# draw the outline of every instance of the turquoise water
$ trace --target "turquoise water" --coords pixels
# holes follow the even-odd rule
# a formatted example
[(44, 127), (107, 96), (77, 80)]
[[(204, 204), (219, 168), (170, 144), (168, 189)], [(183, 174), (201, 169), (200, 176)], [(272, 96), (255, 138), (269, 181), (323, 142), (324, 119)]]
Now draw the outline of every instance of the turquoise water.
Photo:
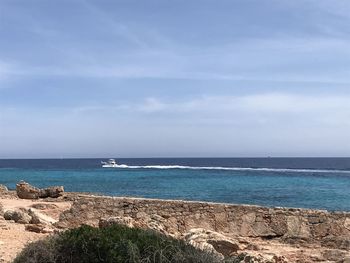
[[(265, 163), (260, 160), (248, 159), (178, 159), (124, 159), (119, 161), (132, 166), (138, 165), (137, 168), (100, 168), (100, 159), (85, 159), (78, 160), (0, 160), (0, 184), (4, 184), (11, 188), (15, 188), (15, 184), (20, 180), (24, 180), (39, 187), (58, 185), (63, 185), (67, 191), (90, 192), (118, 196), (130, 196), (156, 198), (194, 200), (259, 205), (309, 208), (350, 211), (350, 178), (349, 159), (322, 160), (315, 159), (312, 165), (300, 161), (288, 166), (283, 164), (286, 160), (279, 161), (266, 159)], [(168, 169), (168, 165), (180, 165), (181, 168)], [(152, 168), (144, 168), (148, 165), (156, 165)], [(317, 165), (317, 160), (323, 165)], [(325, 162), (330, 162), (325, 167)]]

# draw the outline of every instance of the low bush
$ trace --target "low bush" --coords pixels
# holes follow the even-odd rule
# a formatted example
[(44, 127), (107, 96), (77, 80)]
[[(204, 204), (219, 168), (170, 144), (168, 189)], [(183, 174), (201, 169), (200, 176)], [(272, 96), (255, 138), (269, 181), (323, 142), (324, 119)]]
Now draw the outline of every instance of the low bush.
[(181, 263), (185, 262), (192, 263), (209, 263), (223, 262), (214, 255), (195, 248), (181, 240), (177, 240), (152, 231), (125, 227), (127, 226), (116, 225), (100, 229), (87, 226), (83, 226), (79, 228), (67, 231), (27, 245), (14, 261), (14, 263), (96, 263), (98, 262), (119, 263)]

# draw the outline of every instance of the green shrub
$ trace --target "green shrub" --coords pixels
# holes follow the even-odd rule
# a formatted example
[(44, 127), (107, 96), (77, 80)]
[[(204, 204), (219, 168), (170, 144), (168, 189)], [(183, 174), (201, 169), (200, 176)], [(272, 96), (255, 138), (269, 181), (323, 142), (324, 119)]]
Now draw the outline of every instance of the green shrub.
[(75, 229), (66, 231), (62, 233), (27, 245), (21, 253), (15, 259), (14, 263), (95, 263), (99, 262), (114, 263), (178, 263), (182, 262), (195, 263), (209, 263), (222, 262), (218, 258), (211, 254), (197, 249), (181, 240), (177, 240), (155, 232), (151, 231), (127, 227), (119, 225), (115, 225), (110, 227), (101, 229), (85, 226)]

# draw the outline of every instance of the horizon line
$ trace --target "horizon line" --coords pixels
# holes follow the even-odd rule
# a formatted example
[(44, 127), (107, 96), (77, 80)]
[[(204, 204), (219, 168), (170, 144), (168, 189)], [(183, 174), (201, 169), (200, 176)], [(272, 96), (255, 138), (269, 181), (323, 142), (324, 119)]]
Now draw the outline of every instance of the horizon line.
[(255, 156), (247, 157), (229, 157), (225, 156), (217, 157), (199, 157), (194, 156), (176, 157), (115, 157), (112, 156), (108, 157), (66, 157), (62, 158), (58, 157), (45, 157), (29, 158), (25, 157), (13, 158), (0, 158), (0, 160), (64, 160), (87, 159), (107, 159), (111, 158), (116, 159), (332, 159), (330, 158), (337, 159), (346, 159), (350, 158), (350, 156), (271, 156), (259, 157)]

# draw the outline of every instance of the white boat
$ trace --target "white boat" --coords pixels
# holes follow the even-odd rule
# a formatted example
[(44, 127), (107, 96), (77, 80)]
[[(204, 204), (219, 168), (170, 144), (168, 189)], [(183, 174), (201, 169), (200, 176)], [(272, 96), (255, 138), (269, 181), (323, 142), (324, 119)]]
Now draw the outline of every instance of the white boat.
[(106, 162), (102, 161), (101, 163), (103, 168), (110, 168), (117, 167), (119, 166), (114, 159), (110, 159)]

